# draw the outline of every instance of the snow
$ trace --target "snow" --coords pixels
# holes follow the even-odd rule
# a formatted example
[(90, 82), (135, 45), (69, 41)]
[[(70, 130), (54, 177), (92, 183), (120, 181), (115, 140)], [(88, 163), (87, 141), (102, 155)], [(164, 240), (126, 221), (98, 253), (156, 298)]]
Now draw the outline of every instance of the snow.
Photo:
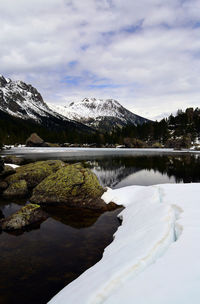
[(125, 208), (119, 215), (122, 220), (122, 224), (115, 233), (114, 240), (105, 250), (101, 261), (89, 269), (55, 296), (49, 303), (54, 304), (74, 303), (79, 304), (130, 304), (134, 303), (141, 304), (197, 304), (200, 300), (200, 245), (199, 241), (200, 235), (200, 205), (199, 201), (200, 193), (200, 184), (165, 184), (153, 186), (131, 186), (114, 190), (108, 189), (102, 198), (108, 203), (112, 201), (118, 204), (123, 204)]
[(52, 104), (48, 106), (53, 109), (59, 113), (71, 119), (83, 119), (81, 118), (87, 119), (91, 118), (96, 119), (100, 116), (115, 116), (118, 114), (116, 110), (122, 106), (116, 101), (114, 100), (107, 100), (91, 98), (85, 98), (85, 99), (79, 102), (73, 102), (68, 106), (57, 106)]
[[(2, 87), (0, 85), (0, 90), (3, 94), (3, 102), (0, 106), (0, 110), (1, 110), (13, 116), (18, 117), (24, 119), (33, 119), (37, 121), (41, 121), (37, 116), (45, 117), (49, 117), (49, 115), (57, 117), (66, 120), (66, 118), (52, 111), (40, 98), (39, 93), (36, 94), (37, 91), (30, 85), (25, 84), (21, 81), (11, 81), (10, 79), (4, 78), (8, 83)], [(12, 109), (12, 99), (19, 106), (19, 110), (16, 110), (16, 106)], [(13, 98), (14, 95), (14, 100)]]
[(111, 148), (89, 148), (73, 147), (69, 148), (59, 147), (60, 148), (54, 147), (26, 147), (22, 146), (16, 147), (11, 146), (11, 149), (7, 150), (5, 150), (7, 155), (8, 154), (13, 154), (44, 153), (66, 153), (67, 155), (76, 156), (95, 155), (93, 156), (110, 155), (147, 155), (166, 154), (164, 153), (171, 154), (195, 154), (199, 155), (200, 151), (192, 150), (175, 150), (168, 148), (159, 148), (161, 149), (153, 148), (134, 148), (130, 149), (130, 148), (126, 149), (126, 148), (121, 149)]
[(14, 168), (14, 169), (19, 167), (19, 165), (12, 164), (8, 163), (3, 164), (11, 167)]
[[(113, 99), (105, 99), (107, 100), (92, 98), (86, 98), (81, 101), (77, 102), (73, 102), (66, 106), (50, 104), (48, 104), (49, 108), (54, 111), (70, 119), (77, 121), (82, 122), (89, 125), (92, 124), (91, 120), (101, 121), (102, 117), (111, 117), (118, 118), (121, 122), (125, 123), (130, 122), (137, 124), (139, 118), (143, 120), (141, 121), (145, 121), (145, 119), (140, 117), (126, 109), (117, 101)], [(93, 123), (95, 126), (95, 121)]]

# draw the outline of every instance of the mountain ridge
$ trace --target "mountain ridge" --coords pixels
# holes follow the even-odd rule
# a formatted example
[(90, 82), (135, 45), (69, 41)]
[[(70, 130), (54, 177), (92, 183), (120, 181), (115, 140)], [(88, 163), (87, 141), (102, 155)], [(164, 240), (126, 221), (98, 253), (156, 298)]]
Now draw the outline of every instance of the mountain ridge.
[(92, 132), (92, 129), (78, 122), (69, 119), (58, 113), (51, 110), (48, 106), (44, 101), (41, 94), (33, 86), (22, 81), (14, 81), (1, 75), (0, 76), (0, 111), (1, 111), (17, 118), (34, 121), (34, 123), (37, 123), (46, 127), (62, 129), (68, 127), (76, 129), (80, 131)]
[(108, 99), (84, 98), (82, 101), (70, 103), (68, 106), (61, 106), (57, 105), (49, 104), (48, 105), (52, 110), (68, 118), (85, 124), (96, 129), (96, 130), (105, 131), (116, 128), (117, 127), (121, 128), (127, 125), (134, 125), (136, 126), (144, 123), (150, 121), (150, 120), (135, 114), (130, 111), (124, 107), (117, 101), (113, 99)]

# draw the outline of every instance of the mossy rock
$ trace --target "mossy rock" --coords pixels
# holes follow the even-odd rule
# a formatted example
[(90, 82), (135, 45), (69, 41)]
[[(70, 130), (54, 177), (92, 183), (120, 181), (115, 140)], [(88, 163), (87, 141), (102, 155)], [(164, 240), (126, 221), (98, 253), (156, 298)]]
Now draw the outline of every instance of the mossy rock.
[(33, 190), (33, 194), (30, 200), (31, 202), (39, 204), (63, 204), (74, 207), (84, 207), (94, 209), (106, 209), (106, 205), (100, 198), (105, 190), (101, 186), (95, 174), (91, 170), (87, 168), (83, 168), (80, 164), (75, 164), (59, 169), (56, 173), (52, 174), (46, 178)]
[(24, 164), (25, 163), (25, 159), (24, 159), (20, 157), (18, 157), (14, 155), (8, 155), (4, 157), (4, 161), (5, 163), (19, 165), (19, 166)]
[(18, 181), (13, 183), (9, 185), (7, 189), (3, 192), (3, 196), (6, 198), (19, 197), (24, 197), (28, 194), (28, 190), (27, 183), (25, 180), (20, 180)]
[(39, 221), (43, 221), (44, 220), (48, 217), (46, 213), (39, 206), (35, 204), (28, 204), (12, 215), (1, 221), (1, 226), (2, 230), (9, 231), (15, 230), (19, 230), (25, 227), (35, 223)]
[(8, 183), (4, 181), (0, 181), (0, 191), (3, 191), (8, 188)]
[[(2, 157), (0, 157), (0, 171), (1, 173), (4, 169), (4, 161)], [(1, 150), (1, 146), (0, 144), (0, 148)]]
[(5, 164), (4, 169), (0, 174), (0, 178), (2, 178), (0, 179), (5, 178), (17, 172), (16, 171), (16, 170), (10, 166), (9, 165), (6, 165)]
[(59, 160), (50, 160), (46, 161), (40, 161), (22, 166), (16, 169), (16, 173), (6, 178), (6, 180), (10, 185), (17, 182), (21, 180), (25, 180), (27, 183), (28, 188), (33, 188), (37, 185), (45, 178), (55, 172), (59, 169), (66, 166), (67, 165), (63, 162)]

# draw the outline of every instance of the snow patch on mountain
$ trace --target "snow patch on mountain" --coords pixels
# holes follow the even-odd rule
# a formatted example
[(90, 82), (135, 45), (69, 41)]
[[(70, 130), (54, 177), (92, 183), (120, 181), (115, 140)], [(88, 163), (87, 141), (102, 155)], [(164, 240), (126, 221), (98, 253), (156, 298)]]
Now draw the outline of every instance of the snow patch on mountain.
[[(40, 122), (40, 117), (48, 117), (53, 115), (55, 117), (60, 118), (59, 114), (52, 111), (43, 100), (41, 94), (33, 87), (29, 84), (27, 84), (21, 81), (13, 81), (10, 79), (3, 77), (5, 76), (0, 75), (0, 110), (13, 116), (24, 119), (31, 119)], [(66, 120), (63, 116), (62, 118)]]
[(109, 120), (109, 124), (113, 124), (113, 126), (124, 126), (128, 124), (132, 124), (136, 125), (141, 124), (148, 121), (148, 120), (135, 114), (131, 112), (125, 108), (117, 101), (113, 99), (105, 99), (107, 100), (92, 98), (86, 98), (79, 102), (73, 102), (68, 105), (64, 106), (60, 106), (49, 104), (49, 106), (52, 110), (57, 112), (63, 115), (68, 118), (81, 122), (94, 127), (98, 128), (101, 121), (105, 121), (105, 119)]

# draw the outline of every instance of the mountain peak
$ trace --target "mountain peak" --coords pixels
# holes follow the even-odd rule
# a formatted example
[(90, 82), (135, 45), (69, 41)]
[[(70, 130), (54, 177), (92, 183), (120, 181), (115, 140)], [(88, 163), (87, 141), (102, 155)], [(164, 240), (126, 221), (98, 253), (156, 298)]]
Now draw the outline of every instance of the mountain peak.
[(37, 121), (39, 116), (47, 117), (49, 112), (52, 112), (48, 107), (44, 101), (40, 93), (31, 85), (19, 80), (13, 81), (10, 79), (6, 78), (2, 75), (0, 75), (0, 109), (1, 111), (9, 113), (10, 115), (24, 119), (34, 119)]
[(75, 121), (72, 121), (60, 114), (51, 110), (48, 106), (44, 101), (40, 93), (31, 85), (19, 80), (15, 81), (8, 79), (1, 75), (0, 78), (0, 116), (13, 116), (17, 118), (29, 121), (32, 123), (36, 123), (46, 128), (56, 130), (64, 130), (68, 129), (80, 133), (90, 134), (95, 132), (90, 128)]
[(135, 114), (131, 112), (125, 108), (117, 101), (113, 99), (103, 99), (89, 98), (85, 98), (81, 101), (77, 102), (73, 102), (68, 105), (63, 106), (49, 105), (50, 108), (59, 113), (70, 119), (72, 119), (85, 124), (91, 127), (105, 131), (109, 131), (116, 127), (122, 127), (129, 124), (136, 125), (141, 124), (148, 121), (148, 120)]

